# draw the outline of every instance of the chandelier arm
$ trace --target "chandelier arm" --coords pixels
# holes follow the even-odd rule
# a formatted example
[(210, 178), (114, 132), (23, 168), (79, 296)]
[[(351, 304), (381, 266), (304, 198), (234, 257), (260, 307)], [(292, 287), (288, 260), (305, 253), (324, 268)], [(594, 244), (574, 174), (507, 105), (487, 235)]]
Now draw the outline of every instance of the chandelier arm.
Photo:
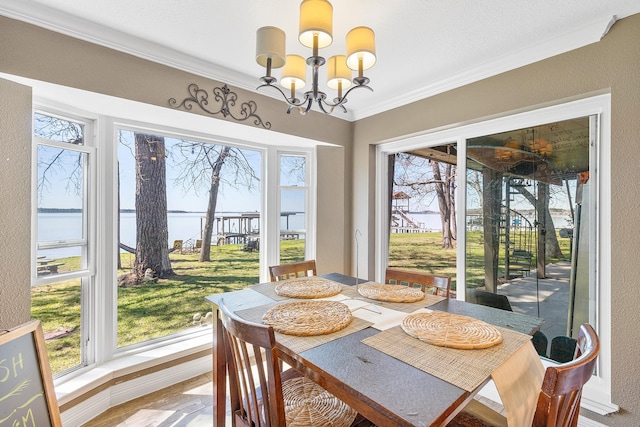
[(310, 110), (313, 100), (312, 98), (306, 97), (305, 99), (307, 103), (307, 105), (305, 108), (302, 104), (298, 105), (295, 105), (291, 104), (286, 114), (290, 114), (291, 110), (295, 108), (297, 109), (299, 114), (302, 115), (306, 115), (309, 110)]
[[(349, 88), (342, 98), (342, 100), (345, 100), (349, 94), (350, 93), (354, 90), (360, 88), (364, 88), (368, 89), (373, 92), (373, 89), (369, 86), (365, 84), (361, 85), (356, 85)], [(338, 103), (340, 104), (344, 103), (342, 102)]]
[[(359, 88), (366, 88), (370, 90), (370, 92), (374, 90), (370, 87), (366, 85), (357, 85), (352, 87), (351, 87), (338, 102), (334, 103), (329, 102), (324, 99), (322, 100), (324, 104), (332, 109), (336, 107), (341, 107), (345, 113), (347, 112), (346, 108), (344, 105), (347, 101), (347, 97), (352, 90)], [(320, 100), (318, 100), (319, 105), (320, 104)], [(325, 111), (324, 108), (323, 111)]]
[[(305, 101), (307, 100), (303, 101), (296, 99), (293, 101), (289, 98), (286, 95), (279, 87), (269, 83), (265, 83), (265, 84), (258, 86), (257, 89), (258, 90), (264, 87), (270, 87), (275, 89), (279, 92), (290, 107), (287, 113), (289, 113), (292, 107), (299, 107), (303, 106)], [(307, 110), (308, 112), (308, 107)]]
[[(319, 99), (317, 101), (319, 107), (323, 113), (327, 114), (331, 114), (333, 111), (333, 106), (325, 101), (323, 103), (323, 100)], [(326, 109), (325, 109), (323, 104), (325, 104), (330, 107), (331, 107), (328, 112)]]
[(313, 100), (312, 98), (307, 95), (305, 95), (305, 98), (307, 102), (307, 105), (303, 113), (301, 110), (301, 114), (303, 115), (306, 115), (310, 110), (312, 106)]
[(257, 87), (257, 91), (258, 90), (264, 87), (270, 87), (276, 89), (283, 97), (287, 103), (292, 104), (289, 100), (289, 99), (283, 91), (277, 86), (273, 85), (269, 83), (265, 83)]

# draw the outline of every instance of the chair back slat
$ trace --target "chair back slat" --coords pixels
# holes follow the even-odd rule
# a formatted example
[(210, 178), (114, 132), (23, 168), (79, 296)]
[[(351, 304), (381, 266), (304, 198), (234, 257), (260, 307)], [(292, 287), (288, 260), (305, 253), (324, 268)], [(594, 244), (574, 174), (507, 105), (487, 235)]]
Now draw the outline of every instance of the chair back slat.
[(600, 347), (598, 336), (592, 326), (588, 324), (581, 325), (576, 350), (576, 359), (570, 362), (556, 366), (551, 366), (546, 369), (542, 387), (537, 404), (533, 425), (535, 427), (547, 427), (566, 426), (573, 427), (577, 426), (581, 398), (583, 386), (592, 377)]
[(450, 290), (451, 280), (450, 276), (436, 275), (422, 272), (405, 270), (394, 268), (386, 268), (385, 283), (392, 284), (396, 284), (413, 287), (420, 287), (423, 292), (448, 297), (450, 296)]
[(269, 267), (270, 277), (272, 282), (289, 279), (290, 278), (313, 276), (317, 275), (316, 264), (315, 260), (308, 260), (299, 262), (287, 264), (283, 264)]
[(273, 329), (265, 325), (248, 322), (239, 318), (226, 307), (222, 299), (219, 303), (220, 315), (224, 332), (224, 343), (228, 369), (231, 409), (233, 416), (237, 423), (253, 427), (273, 427), (285, 425), (285, 414), (278, 356), (278, 351), (275, 347), (275, 337)]

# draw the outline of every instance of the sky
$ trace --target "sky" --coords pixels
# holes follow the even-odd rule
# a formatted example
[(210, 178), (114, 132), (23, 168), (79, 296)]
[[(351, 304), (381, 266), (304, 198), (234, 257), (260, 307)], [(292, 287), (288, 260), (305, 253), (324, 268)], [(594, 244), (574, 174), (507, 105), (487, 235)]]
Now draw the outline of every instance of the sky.
[[(61, 149), (39, 146), (39, 182), (43, 183), (42, 176), (46, 177), (46, 185), (40, 192), (39, 207), (52, 208), (82, 208), (82, 200), (78, 194), (79, 190), (74, 184), (81, 181), (80, 176), (69, 179), (74, 171), (78, 171), (78, 153), (67, 150), (60, 156)], [(209, 194), (209, 182), (197, 189), (191, 188), (186, 190), (175, 182), (180, 170), (176, 163), (176, 156), (167, 156), (166, 168), (167, 172), (167, 194), (168, 210), (174, 210), (196, 212), (206, 212)], [(122, 131), (118, 151), (118, 156), (120, 175), (120, 201), (122, 209), (135, 209), (135, 186), (134, 139), (132, 131)], [(235, 187), (223, 182), (220, 187), (216, 209), (217, 212), (256, 212), (260, 210), (259, 182), (254, 182), (254, 189), (250, 190), (241, 185)], [(282, 184), (296, 185), (305, 184), (298, 179), (300, 166), (292, 156), (293, 163), (282, 162)], [(298, 191), (283, 191), (282, 211), (304, 211), (304, 201)], [(410, 205), (411, 211), (428, 210), (438, 211), (437, 199), (431, 194), (423, 198), (414, 197)], [(242, 152), (257, 176), (261, 176), (261, 152), (243, 149)], [(569, 201), (565, 189), (560, 188), (552, 193), (551, 207), (568, 209)], [(175, 145), (182, 141), (167, 137), (165, 141), (166, 152), (175, 151)], [(515, 198), (513, 208), (530, 208), (529, 203), (518, 206), (524, 198)], [(467, 206), (472, 209), (477, 202), (471, 191)], [(575, 181), (570, 181), (570, 192), (575, 196)], [(228, 161), (223, 168), (223, 172), (229, 174), (231, 170)], [(55, 159), (55, 167), (50, 167)]]
[[(41, 196), (38, 203), (38, 207), (53, 208), (82, 208), (82, 201), (74, 182), (81, 182), (79, 175), (73, 179), (69, 179), (73, 171), (77, 170), (78, 156), (76, 152), (65, 151), (60, 157), (61, 149), (39, 146), (39, 183), (45, 175), (47, 179), (46, 187), (39, 192)], [(177, 210), (199, 212), (206, 212), (209, 195), (209, 188), (191, 189), (186, 191), (174, 182), (179, 173), (172, 161), (168, 159), (166, 165), (167, 169), (167, 201), (169, 210)], [(259, 182), (254, 182), (254, 189), (250, 191), (245, 187), (239, 186), (235, 188), (225, 183), (221, 185), (218, 196), (216, 211), (237, 212), (252, 212), (260, 210)], [(118, 157), (120, 173), (120, 201), (122, 209), (135, 209), (135, 170), (133, 153), (125, 144), (133, 148), (133, 141), (132, 132), (126, 132), (123, 139), (124, 143), (119, 144)], [(252, 168), (259, 177), (261, 173), (261, 155), (258, 151), (242, 150)], [(167, 137), (165, 143), (168, 149), (178, 141)], [(47, 168), (55, 158), (56, 168)], [(229, 169), (224, 167), (223, 172)]]

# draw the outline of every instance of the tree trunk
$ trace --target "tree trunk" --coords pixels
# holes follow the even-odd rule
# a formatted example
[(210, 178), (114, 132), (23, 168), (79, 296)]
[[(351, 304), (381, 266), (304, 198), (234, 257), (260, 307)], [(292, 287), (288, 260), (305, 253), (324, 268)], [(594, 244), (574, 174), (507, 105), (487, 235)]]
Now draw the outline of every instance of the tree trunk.
[(455, 199), (456, 183), (456, 175), (457, 169), (452, 165), (448, 165), (447, 170), (447, 179), (449, 191), (449, 198), (448, 203), (450, 207), (449, 209), (451, 216), (451, 223), (452, 237), (454, 241), (457, 241), (457, 220)]
[(220, 173), (225, 160), (228, 156), (231, 148), (227, 146), (223, 148), (218, 157), (213, 163), (211, 179), (211, 185), (209, 193), (209, 198), (206, 215), (202, 245), (199, 260), (200, 262), (209, 261), (211, 260), (210, 250), (216, 209), (217, 199), (220, 182)]
[(482, 183), (483, 189), (483, 204), (484, 254), (485, 280), (485, 287), (487, 291), (497, 293), (498, 275), (498, 265), (500, 244), (499, 241), (499, 232), (502, 198), (502, 179), (503, 175), (499, 172), (484, 166)]
[(163, 137), (135, 133), (136, 168), (136, 197), (135, 201), (136, 215), (136, 256), (134, 266), (134, 272), (138, 280), (142, 280), (145, 276), (146, 269), (151, 269), (156, 277), (166, 277), (173, 274), (168, 254), (168, 233), (165, 150)]
[(433, 172), (434, 184), (438, 201), (443, 234), (442, 247), (445, 249), (454, 249), (451, 222), (452, 217), (450, 209), (451, 209), (451, 205), (449, 201), (450, 192), (448, 187), (448, 183), (445, 183), (442, 179), (439, 162), (433, 161), (431, 163)]

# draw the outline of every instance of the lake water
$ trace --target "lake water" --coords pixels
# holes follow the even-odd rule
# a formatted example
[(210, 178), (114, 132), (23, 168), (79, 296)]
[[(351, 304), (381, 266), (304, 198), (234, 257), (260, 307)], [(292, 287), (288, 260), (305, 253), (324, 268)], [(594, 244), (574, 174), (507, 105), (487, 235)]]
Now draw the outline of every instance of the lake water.
[[(77, 238), (81, 238), (81, 213), (39, 213), (39, 241), (52, 241)], [(174, 240), (181, 240), (186, 241), (190, 239), (194, 241), (201, 238), (201, 230), (204, 225), (205, 213), (191, 212), (187, 213), (168, 213), (168, 242), (171, 246)], [(136, 229), (135, 212), (121, 213), (121, 242), (127, 246), (136, 247)], [(439, 214), (433, 213), (409, 213), (410, 217), (424, 228), (434, 231), (440, 231), (441, 227)], [(299, 230), (304, 229), (304, 214), (288, 216), (288, 228), (286, 216), (281, 218), (281, 229)], [(53, 258), (58, 258), (78, 255), (76, 248), (62, 248), (53, 250), (46, 250), (46, 256)], [(568, 217), (553, 217), (555, 228), (569, 227)], [(231, 222), (231, 232), (238, 232), (238, 224)], [(239, 215), (239, 213), (225, 213), (219, 215)], [(253, 226), (257, 227), (257, 220), (253, 220)]]
[[(81, 213), (38, 213), (38, 235), (40, 241), (52, 241), (70, 239), (78, 239), (82, 237)], [(201, 230), (204, 226), (206, 214), (197, 212), (179, 213), (170, 212), (168, 216), (168, 241), (170, 246), (176, 240), (186, 241), (190, 239), (194, 241), (201, 238)], [(136, 247), (136, 224), (135, 213), (131, 212), (121, 213), (121, 227), (120, 231), (121, 243), (132, 247)], [(61, 248), (44, 252), (49, 258), (59, 258), (78, 255), (77, 248)], [(288, 229), (295, 230), (304, 229), (304, 213), (288, 216)], [(231, 220), (230, 232), (238, 232), (239, 225)], [(283, 230), (287, 230), (287, 218), (283, 217), (280, 224)], [(241, 215), (238, 213), (224, 212), (219, 215)], [(258, 220), (253, 220), (252, 226), (258, 228)]]

